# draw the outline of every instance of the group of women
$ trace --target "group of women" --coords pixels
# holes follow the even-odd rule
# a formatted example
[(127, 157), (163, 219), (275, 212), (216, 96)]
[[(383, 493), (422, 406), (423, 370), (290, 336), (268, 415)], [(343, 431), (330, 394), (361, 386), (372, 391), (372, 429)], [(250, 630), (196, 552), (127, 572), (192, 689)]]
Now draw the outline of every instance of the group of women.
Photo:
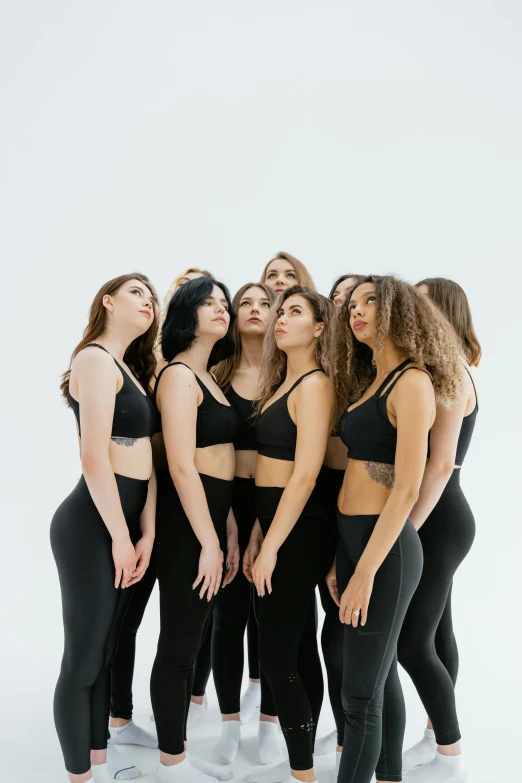
[[(479, 407), (470, 367), (478, 365), (481, 353), (464, 290), (452, 281), (433, 277), (413, 286), (393, 276), (341, 275), (327, 297), (320, 295), (303, 263), (287, 253), (278, 253), (266, 266), (259, 282), (243, 284), (232, 301), (227, 288), (205, 270), (187, 269), (167, 294), (162, 311), (149, 279), (140, 274), (123, 275), (105, 284), (94, 299), (87, 328), (62, 382), (62, 392), (77, 419), (83, 477), (52, 518), (51, 539), (62, 591), (65, 648), (54, 700), (55, 721), (70, 783), (131, 779), (141, 774), (114, 746), (133, 743), (159, 749), (158, 783), (204, 783), (231, 778), (242, 726), (260, 708), (256, 758), (260, 766), (245, 777), (251, 783), (316, 780), (313, 755), (336, 750), (335, 778), (342, 783), (392, 782), (457, 783), (466, 780), (455, 701), (458, 655), (451, 619), (451, 579), (474, 541), (474, 519), (458, 482)], [(157, 734), (133, 724), (132, 687), (136, 634), (156, 580), (159, 584), (161, 629), (151, 677), (151, 698)], [(205, 685), (212, 669), (223, 725), (210, 761), (187, 754), (187, 730), (205, 715)], [(409, 673), (430, 719), (423, 739), (403, 754), (405, 710), (396, 662)], [(321, 642), (336, 733), (315, 739), (323, 698), (323, 678), (317, 642), (316, 586), (325, 613)], [(249, 686), (241, 700), (244, 632), (248, 639)], [(280, 760), (279, 729), (289, 757)]]

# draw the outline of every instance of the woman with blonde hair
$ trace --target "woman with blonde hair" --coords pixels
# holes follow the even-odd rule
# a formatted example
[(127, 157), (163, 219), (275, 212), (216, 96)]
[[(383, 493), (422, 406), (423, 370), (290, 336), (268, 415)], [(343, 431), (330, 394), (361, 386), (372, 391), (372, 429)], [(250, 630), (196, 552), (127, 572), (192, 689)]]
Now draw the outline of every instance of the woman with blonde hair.
[[(333, 558), (335, 544), (314, 489), (323, 460), (329, 433), (340, 412), (333, 383), (333, 367), (328, 349), (333, 337), (334, 304), (309, 288), (296, 285), (284, 291), (277, 301), (265, 342), (256, 428), (258, 455), (256, 470), (256, 505), (257, 517), (244, 565), (245, 572), (254, 583), (260, 599), (258, 615), (261, 672), (269, 687), (262, 694), (262, 713), (278, 715), (289, 754), (289, 765), (282, 765), (282, 780), (316, 781), (312, 752), (323, 695), (323, 680), (316, 639), (315, 588), (325, 576)], [(255, 781), (259, 778), (254, 771), (246, 779)]]
[(333, 597), (340, 601), (340, 620), (345, 623), (342, 701), (346, 720), (338, 780), (342, 783), (370, 783), (375, 770), (378, 782), (402, 781), (401, 751), (405, 722), (404, 702), (398, 681), (395, 695), (395, 722), (383, 721), (383, 702), (386, 679), (396, 666), (396, 649), (401, 626), (422, 573), (422, 546), (409, 515), (418, 498), (427, 458), (429, 433), (435, 418), (436, 403), (450, 407), (459, 397), (461, 387), (459, 347), (452, 329), (435, 307), (412, 286), (392, 276), (370, 276), (353, 290), (347, 303), (342, 307), (334, 346), (336, 371), (340, 392), (349, 405), (340, 422), (340, 435), (348, 451), (348, 463), (338, 502), (339, 541), (336, 558), (337, 589), (332, 585)]
[(288, 253), (280, 251), (267, 263), (260, 278), (261, 282), (269, 286), (277, 296), (283, 291), (295, 285), (300, 285), (315, 291), (317, 290), (313, 280), (305, 265), (295, 257)]

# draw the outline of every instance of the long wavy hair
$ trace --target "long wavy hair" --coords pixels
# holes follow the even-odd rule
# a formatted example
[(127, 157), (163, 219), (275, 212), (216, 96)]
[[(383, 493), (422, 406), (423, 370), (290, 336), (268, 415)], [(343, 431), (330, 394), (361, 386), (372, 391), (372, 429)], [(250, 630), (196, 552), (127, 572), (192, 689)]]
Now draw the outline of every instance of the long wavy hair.
[(66, 402), (70, 406), (68, 397), (71, 368), (72, 363), (77, 354), (90, 343), (97, 341), (103, 334), (107, 325), (108, 312), (102, 303), (105, 295), (114, 296), (123, 285), (131, 280), (136, 280), (144, 284), (152, 292), (154, 304), (154, 319), (147, 331), (132, 342), (127, 349), (124, 356), (124, 361), (139, 381), (145, 390), (150, 391), (149, 384), (154, 374), (156, 363), (154, 352), (154, 347), (158, 330), (158, 314), (159, 310), (157, 293), (147, 277), (139, 273), (133, 273), (119, 276), (106, 282), (98, 291), (90, 307), (88, 323), (83, 334), (83, 338), (73, 351), (68, 369), (63, 373), (60, 388)]
[(309, 288), (313, 291), (318, 291), (313, 280), (305, 265), (295, 257), (288, 253), (283, 251), (278, 251), (268, 262), (265, 267), (261, 276), (261, 282), (265, 283), (267, 271), (270, 264), (275, 260), (282, 259), (290, 263), (294, 268), (296, 273), (298, 285)]
[(287, 369), (287, 358), (286, 353), (277, 347), (274, 332), (279, 310), (284, 302), (290, 297), (297, 294), (305, 299), (312, 311), (315, 322), (323, 324), (323, 330), (315, 345), (315, 358), (319, 366), (333, 382), (336, 393), (336, 403), (333, 421), (337, 421), (344, 408), (344, 400), (339, 393), (338, 386), (335, 380), (334, 366), (330, 348), (333, 343), (336, 307), (330, 300), (317, 292), (305, 286), (296, 285), (280, 293), (272, 309), (272, 318), (264, 338), (259, 400), (255, 407), (257, 416), (266, 403), (275, 393), (285, 380)]
[(208, 365), (208, 369), (233, 355), (234, 349), (233, 327), (236, 318), (227, 287), (210, 276), (204, 276), (190, 281), (185, 284), (175, 292), (170, 301), (162, 330), (162, 349), (164, 358), (168, 363), (178, 354), (190, 348), (196, 338), (196, 331), (198, 327), (198, 309), (212, 293), (214, 286), (219, 287), (223, 292), (228, 305), (230, 319), (227, 334), (215, 343), (210, 354)]
[[(231, 381), (240, 363), (242, 351), (241, 336), (239, 330), (238, 321), (236, 317), (232, 332), (234, 340), (235, 346), (233, 355), (219, 363), (213, 370), (218, 385), (226, 392), (230, 386)], [(232, 300), (232, 308), (237, 316), (241, 300), (248, 289), (256, 287), (262, 289), (272, 306), (275, 300), (275, 295), (272, 289), (263, 283), (254, 283), (250, 282), (242, 286), (237, 292)]]
[(353, 274), (343, 274), (337, 278), (333, 284), (328, 297), (332, 302), (335, 291), (340, 283), (348, 279), (353, 279), (356, 281), (353, 287), (354, 288), (358, 285), (365, 279), (365, 275)]
[(413, 286), (393, 276), (370, 276), (365, 277), (363, 283), (373, 283), (376, 294), (376, 336), (375, 355), (370, 347), (356, 339), (350, 326), (349, 300), (338, 310), (333, 348), (333, 360), (340, 393), (349, 404), (358, 400), (376, 377), (375, 359), (382, 353), (386, 337), (391, 340), (399, 353), (426, 368), (432, 377), (437, 402), (444, 406), (450, 406), (458, 397), (461, 390), (462, 367), (459, 341), (449, 323), (437, 307)]
[(427, 278), (416, 284), (417, 288), (423, 285), (427, 286), (430, 299), (443, 313), (454, 329), (461, 342), (464, 355), (469, 365), (478, 367), (483, 353), (475, 331), (468, 299), (462, 287), (452, 280), (444, 278)]
[(179, 281), (188, 274), (192, 273), (213, 278), (213, 274), (209, 271), (195, 267), (189, 267), (175, 277), (163, 298), (159, 316), (158, 332), (155, 349), (156, 357), (157, 361), (160, 363), (163, 357), (161, 347), (161, 335), (162, 327), (166, 317), (168, 306), (173, 295), (177, 289), (179, 284)]

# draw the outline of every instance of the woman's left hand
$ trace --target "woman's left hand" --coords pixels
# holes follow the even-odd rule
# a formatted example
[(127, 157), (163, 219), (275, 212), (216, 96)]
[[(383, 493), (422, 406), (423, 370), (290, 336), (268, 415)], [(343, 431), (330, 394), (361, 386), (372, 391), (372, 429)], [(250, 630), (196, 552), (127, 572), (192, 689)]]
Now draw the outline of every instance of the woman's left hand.
[(222, 588), (231, 583), (238, 571), (240, 560), (240, 550), (237, 538), (231, 537), (228, 541), (227, 547), (226, 566), (225, 575), (222, 584)]
[(265, 596), (265, 587), (270, 595), (272, 592), (272, 585), (271, 581), (273, 572), (277, 561), (277, 552), (268, 548), (263, 544), (254, 565), (252, 572), (254, 583), (259, 597)]
[(360, 572), (356, 569), (347, 586), (341, 598), (339, 617), (342, 623), (356, 627), (360, 624), (362, 626), (366, 625), (369, 603), (373, 587), (374, 577), (370, 575)]
[(132, 574), (127, 586), (131, 586), (141, 580), (145, 573), (150, 563), (150, 560), (154, 543), (154, 539), (147, 537), (145, 538), (141, 538), (136, 544), (135, 549), (137, 560), (136, 568)]

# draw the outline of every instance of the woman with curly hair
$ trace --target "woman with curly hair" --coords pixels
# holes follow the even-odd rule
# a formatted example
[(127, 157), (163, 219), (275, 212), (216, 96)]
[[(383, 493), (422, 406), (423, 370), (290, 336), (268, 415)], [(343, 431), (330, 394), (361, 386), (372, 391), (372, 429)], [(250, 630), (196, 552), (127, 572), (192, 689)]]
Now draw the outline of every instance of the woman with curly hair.
[[(451, 621), (451, 592), (453, 576), (472, 546), (475, 533), (474, 517), (460, 486), (460, 471), (471, 440), (478, 411), (478, 402), (474, 383), (469, 367), (479, 365), (481, 350), (474, 329), (468, 301), (465, 293), (457, 283), (443, 278), (430, 278), (417, 283), (417, 289), (439, 308), (453, 327), (459, 339), (461, 360), (457, 372), (463, 388), (453, 407), (437, 406), (436, 419), (431, 431), (429, 461), (425, 471), (417, 501), (409, 516), (418, 531), (423, 550), (424, 562), (422, 577), (407, 611), (398, 642), (398, 660), (411, 677), (430, 719), (424, 738), (403, 755), (403, 771), (412, 770), (405, 778), (413, 783), (442, 783), (451, 774), (452, 781), (464, 781), (466, 776), (462, 760), (454, 690), (458, 669), (458, 653)], [(386, 723), (394, 720), (395, 683), (387, 683), (385, 698)]]
[(261, 281), (272, 289), (276, 295), (295, 285), (299, 285), (304, 286), (316, 291), (316, 287), (310, 274), (304, 264), (292, 255), (286, 252), (280, 251), (267, 263), (261, 276)]
[[(334, 554), (335, 540), (330, 532), (314, 488), (323, 460), (329, 433), (341, 407), (336, 405), (332, 366), (327, 349), (333, 338), (334, 304), (305, 286), (292, 286), (279, 297), (265, 341), (256, 427), (258, 458), (256, 469), (256, 508), (258, 519), (253, 532), (245, 572), (253, 580), (259, 597), (259, 649), (262, 677), (270, 687), (263, 691), (261, 711), (266, 714), (278, 715), (289, 753), (289, 765), (283, 765), (282, 780), (315, 781), (313, 754), (315, 734), (323, 696), (323, 682), (316, 640), (315, 587), (325, 576)], [(255, 771), (247, 776), (248, 780), (259, 780)]]
[(342, 309), (335, 344), (335, 364), (341, 395), (350, 403), (339, 424), (341, 437), (348, 450), (348, 463), (338, 502), (337, 594), (340, 598), (340, 619), (345, 624), (342, 698), (345, 717), (343, 748), (338, 779), (344, 783), (370, 783), (375, 769), (377, 781), (401, 781), (401, 748), (405, 717), (402, 693), (397, 693), (396, 723), (385, 726), (384, 748), (390, 747), (386, 740), (392, 732), (399, 750), (394, 757), (381, 751), (383, 698), (386, 679), (396, 664), (396, 645), (406, 612), (422, 572), (422, 547), (409, 515), (417, 500), (426, 463), (429, 432), (434, 420), (436, 403), (447, 406), (458, 400), (461, 385), (459, 348), (453, 331), (439, 311), (412, 286), (391, 276), (370, 276), (352, 291), (349, 301)]
[[(274, 301), (273, 290), (261, 283), (246, 283), (234, 296), (232, 306), (237, 315), (233, 330), (235, 345), (234, 355), (215, 368), (216, 379), (228, 400), (240, 416), (240, 428), (235, 440), (235, 475), (231, 514), (237, 523), (238, 537), (237, 558), (228, 559), (229, 566), (214, 612), (212, 640), (212, 662), (213, 676), (222, 716), (221, 736), (212, 752), (214, 760), (224, 764), (231, 764), (238, 752), (240, 739), (240, 722), (248, 723), (261, 703), (258, 640), (258, 629), (253, 599), (254, 590), (243, 574), (242, 562), (256, 520), (255, 507), (255, 475), (257, 456), (257, 446), (255, 432), (254, 406), (259, 394), (259, 379), (261, 368), (263, 341), (271, 316), (270, 308)], [(259, 764), (270, 764), (279, 758), (279, 748), (277, 718), (261, 713), (255, 756)], [(248, 649), (249, 685), (240, 702), (240, 693), (243, 674), (244, 639), (247, 630)]]
[(82, 340), (74, 350), (71, 366), (63, 376), (62, 393), (76, 417), (83, 477), (55, 513), (51, 525), (51, 544), (58, 570), (62, 595), (65, 643), (63, 660), (54, 698), (54, 718), (70, 781), (81, 783), (91, 780), (108, 781), (106, 765), (111, 673), (110, 668), (116, 650), (121, 623), (134, 589), (147, 570), (154, 541), (156, 492), (152, 459), (151, 438), (155, 430), (155, 407), (146, 392), (155, 367), (153, 350), (157, 329), (157, 296), (147, 277), (139, 274), (127, 274), (108, 281), (98, 292), (91, 307), (89, 321)]
[(186, 725), (191, 693), (193, 664), (201, 642), (203, 632), (221, 583), (228, 536), (227, 523), (231, 503), (234, 472), (234, 442), (239, 424), (237, 413), (229, 404), (208, 369), (233, 354), (234, 344), (231, 331), (235, 318), (227, 288), (209, 277), (205, 276), (187, 283), (172, 296), (162, 331), (162, 351), (168, 363), (160, 373), (154, 390), (162, 423), (163, 459), (157, 458), (158, 490), (155, 561), (160, 591), (160, 637), (151, 676), (151, 697), (158, 735), (160, 761), (157, 777), (160, 782), (205, 783), (209, 777), (194, 760), (186, 757)]

